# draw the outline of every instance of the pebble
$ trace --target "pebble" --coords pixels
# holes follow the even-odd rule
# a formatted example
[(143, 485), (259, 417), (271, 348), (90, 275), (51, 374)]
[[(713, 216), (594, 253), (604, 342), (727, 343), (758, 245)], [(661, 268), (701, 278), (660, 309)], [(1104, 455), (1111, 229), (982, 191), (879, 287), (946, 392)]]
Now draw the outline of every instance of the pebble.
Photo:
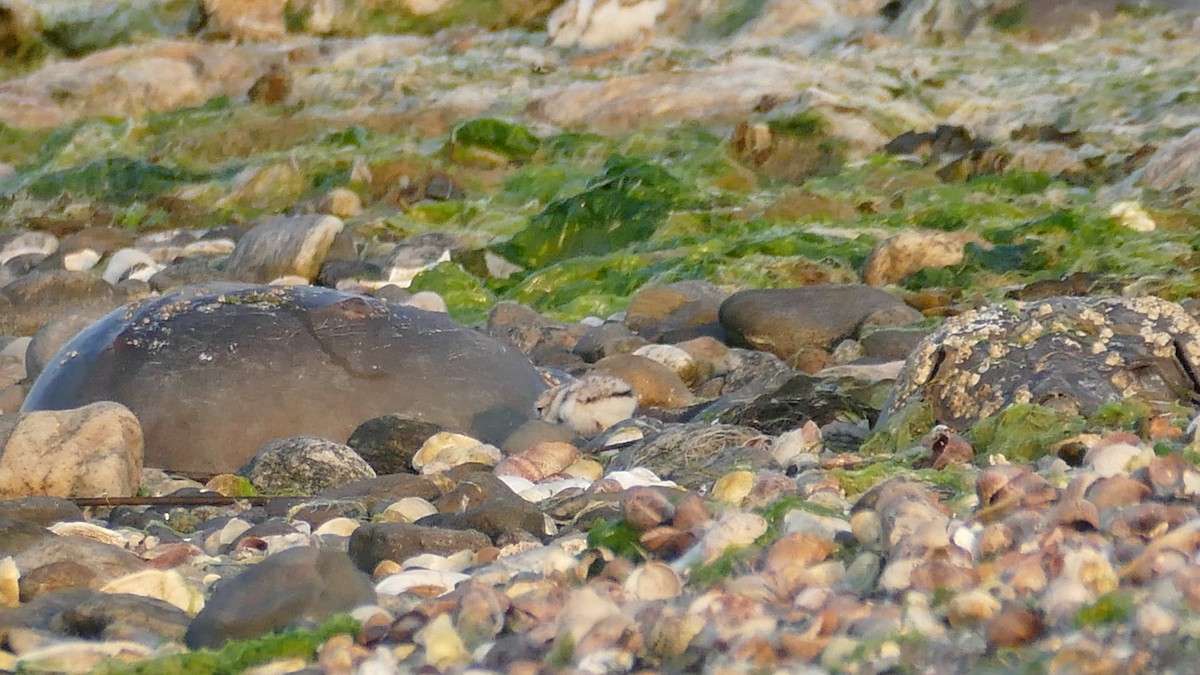
[(313, 494), (375, 477), (375, 471), (348, 446), (312, 436), (299, 436), (269, 442), (259, 449), (246, 465), (239, 469), (238, 474), (244, 476), (261, 492), (277, 492), (283, 490), (298, 490), (305, 494)]

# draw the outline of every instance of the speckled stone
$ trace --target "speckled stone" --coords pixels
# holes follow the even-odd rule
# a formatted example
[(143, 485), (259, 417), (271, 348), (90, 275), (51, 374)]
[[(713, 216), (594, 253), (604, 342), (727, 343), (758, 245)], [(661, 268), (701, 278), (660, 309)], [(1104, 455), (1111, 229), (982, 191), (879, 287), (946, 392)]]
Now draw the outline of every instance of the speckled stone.
[(248, 478), (258, 490), (265, 492), (297, 490), (307, 495), (375, 477), (375, 471), (348, 446), (321, 438), (309, 436), (300, 436), (271, 441), (258, 450), (253, 457), (238, 473)]
[(993, 306), (954, 317), (920, 343), (901, 372), (883, 416), (920, 402), (931, 405), (937, 420), (960, 430), (1012, 403), (1030, 402), (1050, 406), (1069, 414), (1091, 415), (1103, 404), (1134, 396), (1156, 401), (1178, 400), (1182, 394), (1200, 392), (1195, 373), (1200, 372), (1200, 325), (1176, 303), (1149, 296), (1134, 298), (1056, 297), (1036, 302)]

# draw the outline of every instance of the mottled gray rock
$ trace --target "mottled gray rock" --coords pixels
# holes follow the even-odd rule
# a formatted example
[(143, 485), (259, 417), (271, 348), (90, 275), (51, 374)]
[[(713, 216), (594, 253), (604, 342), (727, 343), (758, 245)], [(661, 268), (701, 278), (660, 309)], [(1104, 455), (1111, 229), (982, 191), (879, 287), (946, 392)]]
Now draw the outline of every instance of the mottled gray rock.
[(487, 332), (495, 337), (507, 339), (525, 354), (531, 354), (540, 344), (549, 343), (568, 349), (574, 344), (576, 338), (568, 338), (568, 327), (551, 319), (524, 305), (513, 302), (500, 302), (488, 313)]
[(349, 540), (349, 554), (360, 569), (370, 572), (383, 560), (401, 562), (408, 558), (421, 553), (450, 554), (464, 550), (476, 551), (493, 544), (487, 536), (477, 531), (443, 528), (413, 524), (389, 523), (367, 523), (355, 530)]
[(340, 219), (329, 215), (310, 215), (306, 216), (277, 216), (268, 218), (254, 227), (239, 240), (226, 265), (226, 272), (231, 279), (255, 283), (266, 283), (284, 276), (298, 276), (310, 280), (315, 279), (336, 237), (345, 227)]
[(4, 500), (0, 501), (0, 519), (15, 519), (26, 520), (43, 526), (47, 526), (59, 522), (83, 520), (82, 511), (72, 502), (64, 498), (44, 496), (35, 496), (25, 498)]
[(184, 641), (190, 648), (219, 647), (229, 640), (257, 637), (302, 621), (320, 622), (332, 615), (374, 601), (375, 593), (368, 577), (354, 568), (354, 563), (342, 552), (296, 546), (271, 556), (231, 579), (222, 580), (207, 603), (188, 628)]
[(356, 429), (347, 441), (347, 445), (366, 461), (378, 475), (401, 473), (412, 473), (412, 458), (429, 437), (444, 430), (441, 426), (414, 417), (393, 413), (365, 421)]
[(1012, 403), (1033, 403), (1052, 407), (1067, 414), (1092, 415), (1103, 404), (1136, 396), (1148, 401), (1177, 401), (1191, 406), (1200, 388), (1200, 326), (1180, 305), (1155, 297), (1119, 298), (1059, 297), (1036, 302), (987, 307), (951, 318), (918, 345), (900, 373), (880, 423), (902, 408), (923, 404), (931, 406), (936, 420), (961, 431)]
[(0, 419), (0, 499), (36, 496), (81, 497), (132, 497), (139, 487), (143, 458), (143, 436), (136, 417), (125, 407), (113, 402), (100, 402), (72, 410), (31, 412)]
[(219, 293), (191, 288), (112, 313), (70, 341), (34, 383), (23, 410), (64, 409), (99, 400), (114, 400), (128, 406), (138, 417), (146, 434), (146, 466), (204, 474), (236, 471), (268, 440), (301, 434), (344, 439), (364, 420), (387, 413), (404, 413), (497, 444), (533, 414), (533, 404), (545, 386), (532, 365), (514, 349), (460, 325), (446, 316), (391, 305), (375, 299), (318, 288), (243, 287)]
[(920, 320), (923, 315), (887, 293), (864, 285), (814, 285), (796, 288), (740, 291), (732, 296), (721, 305), (720, 319), (733, 343), (773, 353), (791, 365), (808, 371), (828, 364), (828, 352), (841, 340), (857, 336), (860, 329), (868, 325), (896, 325)]
[(348, 446), (321, 438), (309, 436), (298, 436), (269, 442), (259, 449), (247, 464), (237, 472), (246, 477), (259, 491), (270, 492), (297, 490), (305, 494), (311, 494), (375, 477), (375, 471)]
[(25, 601), (42, 593), (67, 588), (98, 588), (108, 582), (121, 577), (147, 568), (147, 564), (131, 552), (96, 540), (78, 536), (56, 536), (39, 541), (17, 554), (14, 559), (21, 574), (20, 583), (21, 599)]
[(50, 272), (32, 272), (0, 287), (0, 334), (33, 336), (37, 330), (57, 317), (69, 311), (79, 311), (85, 308), (99, 308), (110, 310), (120, 303), (113, 287), (97, 276), (84, 272), (74, 272), (61, 270)]
[(721, 361), (720, 369), (722, 373), (706, 382), (697, 390), (696, 394), (704, 399), (732, 394), (758, 380), (779, 374), (794, 372), (777, 356), (768, 352), (738, 348), (734, 348), (727, 351)]

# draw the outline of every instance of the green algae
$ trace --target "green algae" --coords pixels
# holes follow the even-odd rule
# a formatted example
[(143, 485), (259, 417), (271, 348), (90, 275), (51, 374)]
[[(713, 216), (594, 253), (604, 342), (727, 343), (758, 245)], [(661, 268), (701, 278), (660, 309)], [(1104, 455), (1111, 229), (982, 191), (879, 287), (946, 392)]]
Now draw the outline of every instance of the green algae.
[(144, 200), (184, 185), (207, 180), (212, 175), (127, 157), (111, 157), (93, 161), (78, 167), (45, 173), (28, 181), (0, 181), (0, 194), (10, 195), (17, 190), (24, 190), (36, 198), (47, 199), (64, 195), (75, 197), (90, 197), (118, 204), (129, 204), (137, 200)]
[(457, 262), (442, 262), (432, 268), (419, 273), (412, 281), (409, 290), (413, 292), (430, 291), (438, 293), (446, 302), (451, 316), (462, 323), (469, 324), (480, 323), (485, 320), (490, 309), (497, 301), (496, 296), (486, 287), (482, 281), (467, 271)]
[(456, 163), (486, 167), (503, 166), (511, 162), (524, 162), (529, 160), (540, 147), (540, 139), (522, 125), (491, 118), (481, 118), (460, 122), (451, 132), (446, 147), (447, 155)]
[(329, 619), (316, 629), (288, 631), (255, 639), (232, 641), (219, 649), (203, 649), (148, 659), (132, 664), (110, 661), (93, 672), (105, 675), (188, 675), (198, 673), (217, 675), (234, 675), (254, 666), (278, 659), (299, 657), (310, 660), (316, 656), (317, 648), (336, 635), (358, 636), (361, 628), (357, 621), (346, 615), (338, 615)]
[(640, 544), (640, 532), (623, 519), (608, 521), (598, 519), (588, 531), (587, 540), (589, 547), (607, 549), (618, 555), (637, 561), (648, 559), (647, 551)]
[(1094, 627), (1125, 622), (1132, 616), (1136, 608), (1135, 602), (1129, 593), (1120, 591), (1113, 591), (1104, 594), (1079, 609), (1075, 616), (1075, 625), (1080, 628)]
[(1028, 403), (1009, 405), (997, 413), (981, 420), (967, 433), (968, 439), (975, 445), (977, 457), (993, 454), (1000, 454), (1013, 461), (1033, 461), (1049, 454), (1051, 445), (1082, 432), (1086, 427), (1086, 419), (1077, 415), (1068, 415), (1044, 406)]
[(667, 216), (683, 190), (683, 185), (663, 168), (642, 159), (616, 155), (610, 158), (599, 175), (595, 176), (579, 194), (553, 201), (529, 221), (529, 226), (506, 242), (492, 247), (497, 253), (523, 266), (537, 268), (578, 256), (607, 254), (634, 242), (647, 239)]

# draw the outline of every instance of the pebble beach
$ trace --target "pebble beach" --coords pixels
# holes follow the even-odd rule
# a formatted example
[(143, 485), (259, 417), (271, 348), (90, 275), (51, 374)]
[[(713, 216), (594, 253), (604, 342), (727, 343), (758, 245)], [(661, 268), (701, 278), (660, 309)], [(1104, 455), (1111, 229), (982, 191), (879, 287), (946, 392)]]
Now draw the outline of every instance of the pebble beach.
[(659, 673), (1191, 673), (1200, 654), (1200, 95), (1200, 6), (1185, 0), (1140, 3), (1011, 1), (573, 0), (0, 0), (0, 670), (24, 673)]

